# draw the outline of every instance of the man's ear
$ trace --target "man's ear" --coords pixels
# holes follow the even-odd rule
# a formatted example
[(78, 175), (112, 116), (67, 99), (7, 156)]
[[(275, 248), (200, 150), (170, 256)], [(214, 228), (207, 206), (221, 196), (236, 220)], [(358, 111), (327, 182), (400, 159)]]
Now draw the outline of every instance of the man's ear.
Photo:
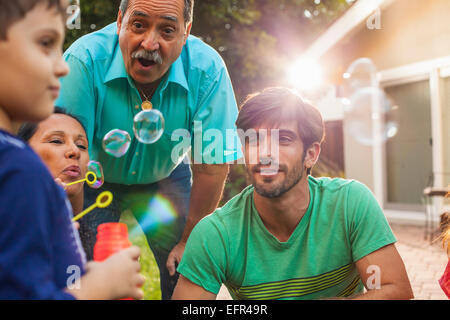
[(184, 44), (186, 44), (187, 39), (190, 34), (192, 26), (192, 22), (190, 22), (186, 28), (186, 31), (184, 37)]
[(121, 34), (120, 33), (121, 28), (123, 19), (123, 15), (121, 10), (119, 8), (117, 19), (117, 35)]
[(307, 150), (305, 156), (304, 165), (308, 170), (308, 168), (312, 168), (316, 163), (318, 160), (320, 154), (321, 148), (320, 143), (318, 142), (314, 142)]

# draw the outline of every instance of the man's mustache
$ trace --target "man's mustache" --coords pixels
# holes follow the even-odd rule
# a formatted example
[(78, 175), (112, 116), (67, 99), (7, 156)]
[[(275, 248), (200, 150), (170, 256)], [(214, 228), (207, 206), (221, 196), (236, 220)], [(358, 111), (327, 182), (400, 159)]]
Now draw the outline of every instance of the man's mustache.
[(131, 54), (131, 57), (134, 59), (144, 59), (148, 60), (153, 61), (158, 64), (162, 64), (163, 62), (162, 58), (157, 50), (152, 51), (148, 51), (144, 49), (139, 49)]

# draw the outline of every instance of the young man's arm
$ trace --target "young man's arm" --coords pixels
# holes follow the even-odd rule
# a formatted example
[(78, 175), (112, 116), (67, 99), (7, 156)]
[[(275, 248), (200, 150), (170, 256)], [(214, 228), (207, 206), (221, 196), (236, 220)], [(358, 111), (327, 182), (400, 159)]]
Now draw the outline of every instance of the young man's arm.
[(215, 300), (217, 295), (206, 290), (202, 287), (194, 283), (182, 275), (180, 275), (179, 279), (175, 288), (174, 293), (171, 300)]
[(371, 299), (384, 300), (391, 299), (395, 300), (406, 299), (410, 299), (414, 298), (413, 293), (406, 271), (404, 264), (394, 244), (390, 244), (375, 251), (362, 258), (356, 262), (356, 266), (359, 272), (362, 281), (368, 291), (361, 295), (352, 298), (354, 299), (365, 300)]

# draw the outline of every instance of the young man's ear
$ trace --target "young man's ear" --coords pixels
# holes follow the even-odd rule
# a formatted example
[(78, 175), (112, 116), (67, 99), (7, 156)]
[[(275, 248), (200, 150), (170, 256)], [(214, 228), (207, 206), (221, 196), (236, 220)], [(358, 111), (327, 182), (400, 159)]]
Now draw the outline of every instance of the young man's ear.
[(308, 169), (312, 168), (316, 163), (318, 160), (320, 153), (321, 149), (320, 144), (321, 143), (315, 142), (307, 149), (304, 162), (304, 166)]

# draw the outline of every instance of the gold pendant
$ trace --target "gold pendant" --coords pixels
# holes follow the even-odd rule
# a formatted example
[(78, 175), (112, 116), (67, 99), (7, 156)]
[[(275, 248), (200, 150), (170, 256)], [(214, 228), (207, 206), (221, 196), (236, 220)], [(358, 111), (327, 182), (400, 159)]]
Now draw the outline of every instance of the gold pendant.
[(148, 110), (152, 109), (153, 106), (151, 102), (147, 100), (143, 102), (141, 106), (142, 110)]

